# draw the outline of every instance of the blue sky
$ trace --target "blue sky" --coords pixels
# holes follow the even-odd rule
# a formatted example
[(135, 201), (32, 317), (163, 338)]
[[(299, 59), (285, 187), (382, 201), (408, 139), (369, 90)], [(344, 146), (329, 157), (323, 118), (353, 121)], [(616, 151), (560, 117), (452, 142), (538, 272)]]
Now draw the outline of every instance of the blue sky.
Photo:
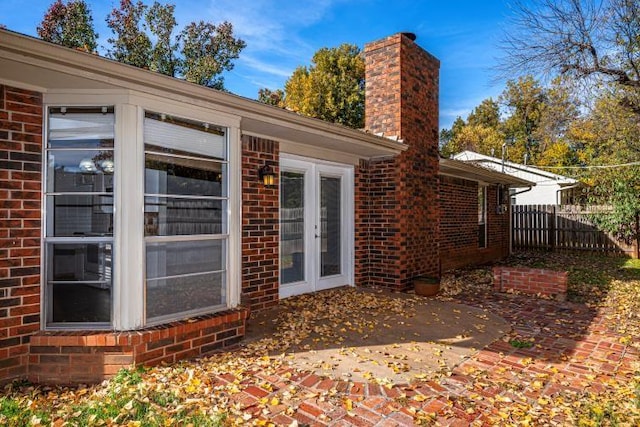
[[(175, 0), (178, 25), (183, 25), (195, 20), (205, 20), (217, 23), (228, 19), (234, 26), (236, 35), (245, 40), (247, 45), (233, 71), (225, 74), (225, 85), (231, 92), (250, 98), (256, 98), (259, 87), (282, 88), (287, 78), (298, 65), (308, 65), (314, 52), (322, 47), (334, 47), (346, 42), (363, 48), (365, 43), (402, 31), (414, 32), (417, 36), (417, 43), (441, 60), (440, 94), (440, 127), (449, 127), (456, 116), (466, 117), (473, 107), (489, 96), (495, 97), (502, 91), (502, 85), (493, 83), (492, 67), (499, 53), (496, 47), (509, 14), (508, 0), (473, 1), (469, 0), (261, 0)], [(36, 28), (52, 0), (0, 0), (0, 23), (11, 30), (36, 36)], [(91, 8), (96, 29), (100, 36), (100, 45), (104, 47), (111, 34), (105, 23), (105, 17), (120, 0), (86, 0)]]

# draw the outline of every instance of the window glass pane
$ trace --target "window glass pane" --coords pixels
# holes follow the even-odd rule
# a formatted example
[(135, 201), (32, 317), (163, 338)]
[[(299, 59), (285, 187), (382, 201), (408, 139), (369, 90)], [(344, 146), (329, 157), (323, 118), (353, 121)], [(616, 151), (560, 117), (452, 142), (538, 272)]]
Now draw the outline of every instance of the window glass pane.
[(145, 236), (164, 236), (210, 234), (226, 234), (226, 201), (220, 200), (209, 200), (185, 198), (177, 198), (146, 196), (145, 201)]
[(341, 273), (341, 178), (321, 177), (320, 189), (321, 205), (321, 277), (339, 274)]
[(54, 244), (48, 244), (49, 266), (49, 281), (63, 282), (94, 282), (103, 287), (110, 287), (111, 279), (111, 255), (112, 249), (110, 243), (58, 243)]
[(224, 254), (226, 240), (209, 240), (205, 241), (170, 242), (164, 243), (147, 243), (146, 256), (147, 263), (146, 267), (147, 275), (147, 279), (215, 271), (221, 271), (225, 269)]
[(88, 243), (68, 244), (47, 244), (48, 295), (50, 299), (49, 321), (54, 323), (71, 322), (110, 322), (111, 314), (112, 245), (108, 243)]
[(282, 172), (280, 180), (281, 189), (280, 210), (280, 276), (282, 284), (303, 281), (305, 277), (304, 264), (305, 257), (304, 232), (304, 174), (292, 172)]
[(214, 157), (221, 160), (225, 160), (227, 156), (226, 151), (226, 129), (206, 123), (174, 118), (164, 115), (147, 113), (144, 122), (144, 143), (174, 150), (180, 150), (196, 154)]
[(47, 236), (68, 237), (76, 236), (81, 237), (112, 236), (113, 232), (113, 197), (97, 195), (70, 195), (47, 196), (47, 203), (48, 221)]
[(225, 196), (223, 180), (225, 165), (217, 161), (163, 155), (153, 152), (147, 152), (145, 159), (145, 193), (150, 194), (217, 196)]
[(94, 284), (80, 283), (65, 283), (63, 284), (52, 284), (50, 287), (50, 297), (52, 298), (51, 317), (51, 323), (75, 323), (73, 322), (109, 323), (111, 318), (111, 288), (102, 288)]
[(478, 190), (478, 223), (481, 224), (485, 223), (486, 219), (486, 188), (481, 186)]
[(91, 109), (69, 109), (64, 114), (59, 109), (53, 109), (49, 116), (49, 129), (48, 148), (112, 148), (114, 144), (114, 117), (112, 108), (105, 108), (106, 113), (98, 112), (91, 112)]
[(47, 192), (113, 192), (113, 182), (114, 164), (112, 151), (98, 150), (48, 150), (48, 179)]
[(147, 279), (146, 292), (146, 314), (148, 320), (159, 317), (224, 305), (226, 301), (224, 277), (224, 272), (208, 273), (198, 275), (180, 276), (171, 278)]

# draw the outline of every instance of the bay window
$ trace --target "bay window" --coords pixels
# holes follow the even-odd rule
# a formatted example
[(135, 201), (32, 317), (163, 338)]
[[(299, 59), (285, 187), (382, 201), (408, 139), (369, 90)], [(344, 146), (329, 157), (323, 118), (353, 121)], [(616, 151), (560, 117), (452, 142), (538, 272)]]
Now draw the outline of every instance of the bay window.
[(43, 316), (46, 328), (117, 329), (133, 329), (217, 311), (228, 307), (235, 301), (237, 290), (230, 299), (228, 287), (229, 279), (229, 127), (142, 110), (141, 105), (90, 107), (48, 107), (44, 178), (43, 298)]

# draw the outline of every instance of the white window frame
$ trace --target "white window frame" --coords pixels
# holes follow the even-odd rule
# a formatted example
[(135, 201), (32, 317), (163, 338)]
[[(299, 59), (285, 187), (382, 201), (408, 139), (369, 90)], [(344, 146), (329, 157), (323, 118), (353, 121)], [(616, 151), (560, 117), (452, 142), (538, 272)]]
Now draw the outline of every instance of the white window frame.
[[(55, 191), (48, 191), (50, 177), (48, 164), (50, 151), (56, 151), (56, 149), (50, 150), (49, 145), (50, 110), (62, 107), (94, 108), (99, 109), (103, 107), (113, 108), (114, 124), (114, 145), (112, 149), (114, 161), (116, 161), (115, 148), (117, 144), (117, 138), (115, 121), (117, 120), (115, 104), (107, 103), (103, 104), (95, 103), (83, 105), (70, 105), (63, 103), (51, 103), (43, 105), (43, 137), (42, 152), (43, 158), (41, 175), (42, 179), (41, 186), (41, 263), (40, 267), (41, 275), (41, 329), (46, 330), (75, 329), (85, 329), (104, 330), (111, 329), (114, 318), (114, 260), (115, 254), (116, 200), (115, 196), (118, 177), (114, 170), (114, 187), (112, 196), (114, 213), (113, 217), (114, 225), (112, 236), (95, 237), (49, 236), (49, 229), (52, 225), (52, 218), (47, 215), (53, 211), (50, 205), (48, 196), (55, 195)], [(49, 324), (48, 318), (51, 313), (53, 301), (52, 290), (47, 283), (49, 276), (50, 267), (47, 263), (50, 257), (47, 246), (58, 244), (111, 244), (111, 310), (109, 323), (103, 322), (83, 322), (55, 323)]]
[[(145, 259), (144, 216), (144, 146), (143, 123), (145, 111), (153, 111), (187, 119), (211, 123), (226, 128), (228, 132), (228, 201), (227, 205), (228, 241), (226, 287), (227, 303), (225, 308), (235, 308), (239, 304), (241, 287), (241, 264), (242, 178), (240, 117), (218, 110), (215, 105), (194, 105), (168, 97), (153, 96), (132, 91), (104, 90), (80, 90), (58, 91), (54, 90), (44, 94), (43, 111), (47, 116), (49, 107), (61, 106), (76, 107), (113, 106), (115, 115), (114, 162), (114, 219), (112, 283), (112, 322), (108, 329), (124, 331), (139, 329), (146, 326), (144, 317)], [(80, 330), (91, 329), (89, 324), (47, 327), (44, 313), (47, 302), (44, 281), (45, 275), (41, 273), (41, 302), (41, 326), (43, 330), (75, 329)], [(46, 214), (43, 190), (42, 219), (46, 222)], [(41, 256), (41, 272), (46, 270), (46, 258)], [(47, 143), (47, 129), (44, 125), (43, 142)], [(44, 234), (41, 238), (41, 248), (44, 254)], [(165, 322), (179, 320), (185, 316), (178, 316)]]

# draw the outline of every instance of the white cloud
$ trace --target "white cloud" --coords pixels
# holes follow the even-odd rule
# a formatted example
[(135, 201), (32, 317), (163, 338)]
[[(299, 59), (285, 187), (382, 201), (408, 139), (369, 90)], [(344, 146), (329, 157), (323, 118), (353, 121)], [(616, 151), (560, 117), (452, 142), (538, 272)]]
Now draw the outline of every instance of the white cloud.
[(286, 0), (253, 0), (249, 2), (242, 2), (235, 0), (211, 0), (207, 13), (206, 19), (218, 22), (225, 20), (233, 24), (235, 34), (247, 42), (247, 47), (245, 52), (257, 56), (258, 51), (263, 57), (268, 54), (281, 56), (299, 61), (307, 61), (313, 52), (313, 48), (298, 35), (299, 31), (319, 22), (331, 8), (336, 1), (328, 0), (305, 2)]
[(274, 64), (257, 58), (251, 55), (242, 54), (238, 60), (238, 63), (244, 64), (246, 66), (256, 70), (262, 73), (266, 73), (271, 74), (276, 76), (288, 78), (292, 73), (292, 68), (285, 66), (281, 66), (278, 64)]

